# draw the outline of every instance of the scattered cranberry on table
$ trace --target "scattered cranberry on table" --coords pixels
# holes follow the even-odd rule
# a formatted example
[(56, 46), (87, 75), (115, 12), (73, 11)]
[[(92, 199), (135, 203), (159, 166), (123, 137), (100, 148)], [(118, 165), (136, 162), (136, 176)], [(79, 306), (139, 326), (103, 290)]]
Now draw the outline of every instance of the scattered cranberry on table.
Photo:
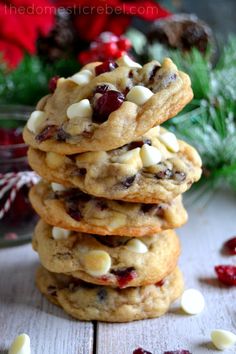
[(133, 351), (133, 354), (153, 354), (151, 352), (147, 351), (144, 349), (140, 347), (136, 349)]
[(223, 247), (226, 253), (230, 255), (236, 255), (236, 237), (234, 237), (225, 242)]
[(219, 265), (214, 267), (219, 281), (226, 285), (231, 286), (236, 286), (236, 266), (230, 265)]

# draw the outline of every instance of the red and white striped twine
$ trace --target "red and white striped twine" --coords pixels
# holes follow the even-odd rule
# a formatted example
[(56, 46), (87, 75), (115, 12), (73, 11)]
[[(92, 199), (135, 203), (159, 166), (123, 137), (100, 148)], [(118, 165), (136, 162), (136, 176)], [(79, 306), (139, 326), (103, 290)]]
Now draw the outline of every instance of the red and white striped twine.
[(23, 171), (19, 172), (11, 172), (4, 174), (0, 174), (0, 201), (7, 193), (9, 194), (4, 204), (0, 209), (0, 221), (9, 210), (11, 206), (14, 201), (19, 190), (25, 185), (29, 186), (30, 187), (38, 182), (40, 178), (39, 177), (35, 172), (31, 171)]

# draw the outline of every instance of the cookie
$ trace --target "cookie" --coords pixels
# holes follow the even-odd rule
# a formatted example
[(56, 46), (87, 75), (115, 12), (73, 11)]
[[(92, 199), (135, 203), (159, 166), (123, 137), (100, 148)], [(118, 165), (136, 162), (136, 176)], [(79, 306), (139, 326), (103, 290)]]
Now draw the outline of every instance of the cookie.
[(41, 181), (30, 189), (30, 200), (35, 210), (45, 222), (51, 225), (75, 231), (103, 235), (108, 235), (133, 236), (137, 237), (149, 235), (165, 230), (179, 227), (186, 223), (187, 219), (187, 213), (183, 206), (181, 195), (169, 203), (151, 204), (131, 203), (120, 201), (110, 200), (91, 196), (82, 192), (78, 189), (72, 188), (66, 188), (61, 185), (53, 183), (52, 185), (45, 181)]
[(144, 285), (158, 282), (172, 271), (176, 266), (180, 252), (180, 246), (178, 238), (173, 230), (164, 231), (158, 234), (143, 237), (138, 239), (125, 237), (113, 236), (100, 236), (73, 232), (55, 227), (50, 226), (41, 220), (36, 227), (33, 238), (33, 248), (38, 252), (42, 265), (50, 271), (57, 273), (70, 273), (73, 277), (78, 278), (91, 283), (123, 288), (128, 287)]
[(157, 284), (150, 285), (134, 288), (129, 288), (121, 290), (102, 286), (95, 286), (61, 274), (52, 273), (41, 267), (37, 270), (36, 279), (36, 283), (39, 289), (48, 299), (48, 300), (61, 307), (69, 314), (75, 318), (80, 320), (89, 321), (93, 320), (109, 322), (125, 322), (158, 317), (167, 312), (172, 302), (182, 295), (183, 287), (183, 278), (181, 272), (177, 269), (161, 282)]
[(99, 197), (110, 199), (122, 200), (131, 202), (152, 203), (169, 202), (190, 188), (193, 183), (199, 180), (201, 173), (201, 160), (196, 150), (185, 142), (176, 139), (175, 135), (160, 127), (155, 127), (150, 130), (144, 135), (135, 141), (120, 148), (107, 152), (103, 151), (97, 152), (90, 152), (69, 156), (64, 156), (50, 152), (46, 153), (39, 150), (29, 149), (28, 155), (30, 164), (33, 169), (46, 180), (59, 183), (68, 186), (73, 186), (81, 189), (86, 193)]
[(176, 115), (193, 97), (190, 80), (187, 75), (179, 71), (173, 62), (168, 58), (163, 61), (162, 65), (156, 61), (152, 61), (142, 67), (136, 63), (129, 64), (129, 60), (120, 58), (118, 65), (113, 63), (98, 71), (98, 63), (82, 68), (81, 72), (67, 79), (59, 79), (54, 93), (42, 99), (31, 116), (24, 130), (24, 140), (31, 146), (35, 148), (67, 155), (89, 151), (108, 151), (124, 145), (139, 137), (153, 127)]

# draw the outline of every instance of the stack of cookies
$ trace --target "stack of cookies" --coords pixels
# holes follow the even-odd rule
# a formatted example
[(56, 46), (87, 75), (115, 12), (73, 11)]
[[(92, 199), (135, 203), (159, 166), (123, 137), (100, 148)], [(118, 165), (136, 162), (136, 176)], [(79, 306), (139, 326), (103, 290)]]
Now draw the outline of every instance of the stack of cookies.
[(35, 111), (31, 114), (24, 131), (24, 139), (30, 145), (28, 157), (30, 165), (43, 179), (31, 189), (30, 199), (34, 208), (41, 218), (35, 229), (32, 247), (38, 252), (42, 265), (36, 274), (36, 283), (41, 292), (51, 301), (60, 306), (68, 313), (81, 320), (96, 320), (114, 322), (123, 322), (160, 316), (166, 312), (173, 301), (180, 296), (183, 289), (183, 278), (177, 266), (180, 249), (178, 237), (173, 230), (187, 222), (187, 214), (182, 203), (181, 194), (190, 188), (193, 182), (199, 180), (201, 173), (201, 160), (194, 148), (176, 138), (174, 134), (159, 125), (176, 114), (193, 98), (189, 77), (178, 70), (170, 59), (165, 59), (162, 64), (152, 61), (142, 66), (125, 56), (115, 62), (93, 63), (87, 65), (70, 78), (56, 80), (54, 92), (40, 100)]

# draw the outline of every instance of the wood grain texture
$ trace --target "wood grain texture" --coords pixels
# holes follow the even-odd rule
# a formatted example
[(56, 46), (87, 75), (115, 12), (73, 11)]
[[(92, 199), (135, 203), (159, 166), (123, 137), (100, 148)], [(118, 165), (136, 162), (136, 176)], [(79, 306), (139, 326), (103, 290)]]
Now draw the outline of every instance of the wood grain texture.
[[(236, 332), (236, 289), (230, 289), (220, 285), (215, 279), (214, 265), (221, 263), (235, 263), (235, 258), (223, 256), (220, 252), (222, 243), (229, 237), (236, 234), (236, 196), (226, 192), (216, 194), (207, 207), (199, 209), (198, 205), (188, 208), (190, 216), (188, 224), (179, 231), (183, 249), (180, 264), (185, 276), (186, 287), (194, 287), (200, 289), (204, 294), (207, 305), (203, 313), (197, 316), (188, 316), (180, 313), (178, 302), (173, 306), (169, 313), (160, 319), (141, 321), (128, 324), (104, 324), (100, 323), (97, 325), (96, 354), (132, 354), (133, 350), (140, 345), (155, 354), (162, 354), (164, 350), (170, 350), (182, 348), (189, 349), (194, 354), (218, 353), (210, 343), (210, 331), (215, 328), (223, 328)], [(77, 322), (65, 315), (63, 311), (51, 304), (40, 295), (34, 284), (34, 274), (37, 264), (37, 256), (31, 249), (30, 244), (12, 249), (0, 249), (0, 354), (7, 354), (7, 349), (15, 336), (22, 331), (30, 334), (32, 346), (32, 354), (91, 354), (93, 350), (93, 327), (92, 323)], [(236, 353), (235, 347), (225, 352), (229, 354)]]
[[(215, 278), (214, 265), (235, 263), (236, 259), (232, 257), (222, 255), (220, 251), (223, 242), (228, 238), (236, 234), (236, 196), (229, 192), (218, 192), (205, 207), (199, 209), (199, 205), (188, 207), (189, 215), (189, 222), (178, 232), (182, 242), (182, 253), (180, 261), (180, 266), (184, 274), (186, 288), (192, 287), (200, 289), (204, 295), (206, 302), (206, 308), (202, 314), (195, 316), (189, 316), (180, 312), (178, 302), (176, 302), (168, 314), (158, 319), (136, 322), (128, 324), (99, 324), (97, 332), (97, 354), (132, 354), (134, 349), (140, 346), (150, 351), (154, 354), (162, 354), (165, 350), (188, 349), (194, 354), (220, 353), (210, 344), (210, 333), (212, 329), (219, 328), (227, 329), (236, 333), (236, 288), (228, 288), (220, 285)], [(236, 354), (236, 346), (225, 353), (229, 354)]]
[(30, 245), (0, 250), (0, 354), (7, 354), (7, 350), (15, 336), (23, 332), (30, 335), (32, 347), (32, 354), (91, 354), (93, 351), (93, 327), (92, 323), (80, 322), (75, 321), (68, 316), (59, 308), (49, 303), (39, 292), (36, 288), (34, 282), (34, 274), (38, 264), (37, 256), (32, 250)]

